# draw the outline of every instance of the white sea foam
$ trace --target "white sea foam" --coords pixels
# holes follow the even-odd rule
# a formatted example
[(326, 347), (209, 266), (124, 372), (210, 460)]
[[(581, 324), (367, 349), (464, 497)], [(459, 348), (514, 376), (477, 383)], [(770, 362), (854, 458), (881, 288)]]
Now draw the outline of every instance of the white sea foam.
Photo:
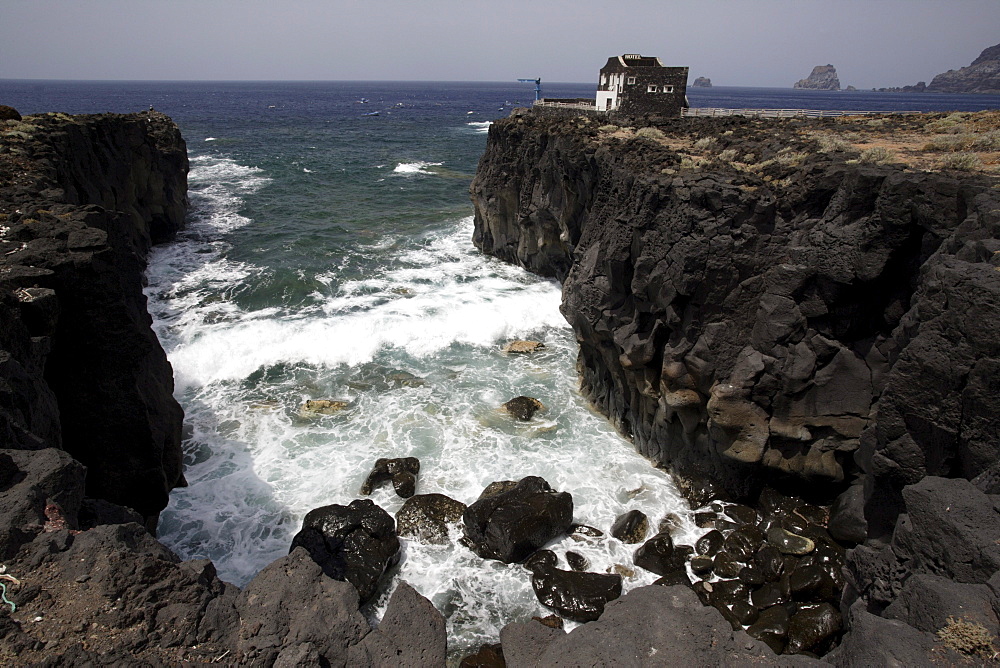
[(437, 162), (432, 162), (416, 161), (418, 162), (400, 163), (394, 168), (393, 172), (399, 174), (407, 175), (424, 174), (430, 174), (433, 172), (427, 168), (443, 165), (443, 163)]
[[(263, 172), (221, 159), (194, 159), (191, 181), (194, 209), (186, 237), (153, 253), (147, 290), (156, 328), (175, 370), (177, 393), (186, 411), (185, 474), (190, 486), (174, 491), (161, 519), (160, 536), (184, 558), (213, 558), (222, 578), (242, 585), (267, 563), (283, 555), (308, 510), (331, 503), (349, 504), (377, 457), (416, 456), (421, 462), (417, 493), (441, 493), (470, 504), (490, 481), (542, 475), (554, 488), (574, 494), (574, 520), (607, 531), (617, 515), (637, 507), (655, 523), (671, 512), (683, 518), (678, 542), (692, 543), (698, 533), (668, 476), (641, 457), (579, 396), (574, 369), (575, 341), (559, 310), (560, 286), (479, 254), (471, 248), (471, 217), (417, 239), (386, 235), (358, 252), (385, 259), (361, 278), (345, 279), (336, 266), (310, 278), (317, 287), (300, 308), (240, 309), (230, 296), (265, 277), (269, 270), (228, 259), (228, 234), (235, 229), (244, 194), (267, 183)], [(406, 580), (445, 613), (453, 652), (496, 639), (504, 624), (547, 612), (533, 597), (529, 574), (520, 566), (482, 560), (461, 545), (431, 546), (404, 539), (405, 552), (397, 580)], [(590, 559), (592, 571), (604, 572), (619, 564), (631, 567), (634, 547), (606, 536), (579, 542), (568, 536), (550, 546), (562, 558), (570, 548)], [(501, 403), (517, 395), (537, 396), (548, 408), (529, 422), (517, 422), (496, 409)], [(339, 398), (351, 403), (344, 412), (330, 416), (301, 417), (298, 407), (309, 398)], [(543, 339), (547, 349), (532, 356), (506, 356), (499, 351), (502, 341), (527, 337)], [(392, 515), (403, 504), (390, 487), (382, 487), (371, 498)], [(637, 568), (624, 589), (652, 582), (656, 576)]]
[(470, 122), (466, 124), (476, 132), (482, 134), (486, 134), (492, 124), (492, 121), (487, 121), (483, 122)]

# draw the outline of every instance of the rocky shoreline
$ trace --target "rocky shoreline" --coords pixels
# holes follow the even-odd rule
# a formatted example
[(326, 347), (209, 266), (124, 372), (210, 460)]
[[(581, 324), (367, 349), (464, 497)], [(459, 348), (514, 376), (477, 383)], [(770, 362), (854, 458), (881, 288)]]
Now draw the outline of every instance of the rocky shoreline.
[[(447, 524), (464, 515), (466, 545), (486, 558), (523, 562), (540, 601), (567, 618), (588, 622), (566, 634), (554, 618), (508, 625), (496, 645), (463, 660), (466, 665), (811, 664), (849, 630), (825, 661), (845, 665), (895, 660), (906, 663), (981, 661), (983, 645), (947, 645), (940, 639), (969, 637), (950, 617), (996, 636), (1000, 525), (996, 509), (996, 393), (989, 393), (998, 350), (997, 192), (988, 176), (911, 173), (890, 165), (850, 164), (850, 154), (809, 152), (803, 126), (738, 119), (683, 124), (664, 122), (641, 133), (522, 113), (495, 124), (472, 191), (477, 210), (476, 242), (483, 250), (564, 281), (564, 310), (578, 334), (584, 390), (645, 455), (678, 472), (696, 506), (718, 498), (698, 518), (710, 532), (695, 546), (673, 545), (669, 525), (651, 528), (643, 517), (619, 517), (611, 533), (637, 546), (636, 565), (663, 575), (659, 584), (620, 595), (620, 576), (592, 574), (567, 552), (568, 571), (542, 546), (558, 532), (589, 536), (593, 529), (572, 524), (572, 500), (539, 478), (494, 483), (468, 508), (449, 499), (410, 497), (405, 530), (418, 539), (449, 540)], [(73, 117), (49, 114), (0, 122), (0, 554), (5, 601), (0, 612), (0, 658), (23, 665), (219, 663), (225, 665), (443, 665), (448, 655), (443, 617), (405, 582), (398, 585), (378, 630), (359, 611), (398, 556), (403, 510), (394, 520), (367, 500), (315, 510), (287, 556), (269, 565), (242, 590), (219, 580), (209, 560), (182, 561), (151, 535), (170, 488), (184, 484), (180, 464), (180, 408), (173, 399), (171, 369), (152, 331), (141, 287), (147, 251), (180, 229), (186, 204), (186, 149), (175, 124), (159, 113)], [(401, 496), (412, 495), (419, 462), (377, 461), (369, 484), (391, 483)], [(774, 490), (834, 502), (831, 513)], [(752, 151), (759, 171), (733, 169)], [(683, 148), (708, 138), (697, 156)], [(861, 544), (845, 553), (835, 539)]]
[[(847, 545), (847, 582), (839, 608), (849, 631), (829, 661), (925, 663), (939, 657), (954, 620), (966, 619), (995, 641), (997, 626), (992, 534), (998, 525), (996, 477), (1000, 407), (990, 385), (1000, 351), (1000, 213), (996, 177), (945, 170), (915, 171), (844, 143), (852, 122), (634, 119), (633, 127), (602, 125), (582, 118), (569, 121), (526, 112), (495, 124), (471, 191), (476, 210), (475, 242), (483, 251), (563, 282), (563, 311), (577, 334), (582, 390), (645, 455), (686, 479), (696, 504), (716, 495), (756, 502), (764, 484), (832, 504), (828, 531)], [(933, 124), (942, 114), (909, 121), (884, 119), (880, 133), (899, 123)], [(865, 645), (867, 634), (885, 633), (878, 646)]]

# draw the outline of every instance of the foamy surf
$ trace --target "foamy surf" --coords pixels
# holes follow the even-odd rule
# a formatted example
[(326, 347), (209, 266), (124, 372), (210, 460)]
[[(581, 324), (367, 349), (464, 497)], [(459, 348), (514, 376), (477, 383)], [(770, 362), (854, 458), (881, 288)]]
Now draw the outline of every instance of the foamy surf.
[(439, 162), (430, 162), (418, 161), (409, 163), (400, 163), (393, 169), (393, 173), (406, 175), (429, 174), (434, 173), (429, 168), (443, 165)]
[[(341, 258), (313, 275), (299, 269), (298, 277), (317, 287), (296, 302), (244, 307), (233, 297), (269, 278), (273, 269), (230, 258), (231, 236), (254, 222), (245, 215), (245, 200), (270, 181), (264, 172), (224, 158), (193, 158), (190, 227), (177, 243), (158, 248), (151, 258), (148, 293), (156, 328), (176, 373), (176, 393), (186, 411), (185, 472), (189, 487), (175, 490), (161, 520), (160, 537), (184, 558), (212, 558), (222, 578), (242, 586), (271, 561), (285, 553), (306, 512), (316, 507), (353, 500), (377, 457), (416, 456), (422, 461), (416, 493), (442, 493), (469, 505), (490, 482), (539, 474), (557, 489), (574, 494), (575, 520), (607, 532), (617, 515), (635, 507), (646, 513), (654, 525), (671, 513), (680, 516), (682, 543), (699, 535), (669, 477), (634, 452), (579, 395), (574, 367), (576, 343), (559, 310), (560, 286), (476, 252), (471, 245), (471, 216), (408, 237), (387, 230), (358, 242), (350, 261)], [(536, 600), (523, 567), (484, 560), (458, 544), (432, 546), (404, 539), (404, 556), (397, 575), (430, 599), (446, 617), (452, 651), (495, 640), (504, 624), (548, 613)], [(656, 576), (631, 566), (634, 547), (606, 536), (581, 542), (569, 536), (551, 544), (564, 564), (567, 549), (585, 555), (596, 573), (629, 566), (625, 589), (652, 582)], [(527, 423), (516, 422), (497, 408), (518, 394), (539, 398), (547, 409)], [(327, 397), (346, 401), (349, 407), (336, 415), (304, 417), (298, 411), (304, 400)], [(531, 356), (507, 356), (500, 345), (513, 338), (543, 339), (547, 348)], [(393, 516), (403, 503), (388, 486), (371, 497)], [(433, 163), (402, 163), (394, 171), (407, 164), (419, 172)], [(362, 273), (352, 268), (359, 257), (368, 263)], [(390, 593), (386, 591), (375, 610), (380, 614)]]
[(470, 122), (466, 125), (473, 129), (473, 131), (479, 134), (484, 134), (488, 133), (489, 128), (492, 124), (492, 121), (487, 121), (483, 122)]

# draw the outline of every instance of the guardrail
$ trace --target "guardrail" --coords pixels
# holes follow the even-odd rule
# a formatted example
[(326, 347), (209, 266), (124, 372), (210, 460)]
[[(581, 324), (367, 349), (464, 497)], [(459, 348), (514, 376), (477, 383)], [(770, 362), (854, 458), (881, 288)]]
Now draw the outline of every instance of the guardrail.
[(763, 118), (780, 118), (803, 117), (817, 118), (862, 115), (915, 114), (922, 113), (915, 111), (853, 111), (831, 110), (785, 109), (757, 109), (693, 108), (689, 107), (681, 109), (681, 117), (688, 117), (708, 116), (712, 117), (723, 116), (739, 116)]
[(599, 111), (594, 104), (574, 103), (548, 102), (544, 100), (534, 101), (533, 107), (544, 107), (564, 109), (576, 109), (590, 111)]

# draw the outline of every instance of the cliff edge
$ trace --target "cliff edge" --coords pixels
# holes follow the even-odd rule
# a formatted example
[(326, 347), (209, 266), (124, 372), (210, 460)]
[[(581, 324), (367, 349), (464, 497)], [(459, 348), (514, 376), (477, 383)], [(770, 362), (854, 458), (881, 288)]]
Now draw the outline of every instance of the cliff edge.
[[(991, 381), (1000, 369), (1000, 196), (995, 175), (947, 168), (912, 169), (905, 163), (929, 165), (920, 148), (895, 154), (884, 147), (886, 134), (920, 143), (953, 120), (942, 115), (835, 120), (682, 119), (637, 129), (523, 113), (494, 124), (470, 194), (475, 206), (475, 244), (484, 251), (563, 281), (563, 311), (580, 344), (578, 367), (584, 394), (649, 458), (677, 473), (699, 503), (713, 494), (753, 501), (765, 483), (816, 499), (834, 499), (828, 530), (841, 541), (864, 544), (848, 554), (849, 579), (840, 611), (858, 631), (838, 655), (860, 661), (859, 639), (883, 623), (872, 612), (905, 621), (914, 634), (908, 648), (919, 653), (932, 646), (945, 619), (918, 618), (934, 590), (960, 599), (957, 582), (984, 587), (997, 571), (987, 539), (1000, 525), (994, 505), (1000, 445), (1000, 401)], [(966, 115), (967, 122), (995, 129), (995, 114)], [(971, 570), (942, 555), (979, 553)], [(972, 535), (942, 528), (966, 521), (983, 528)], [(978, 600), (996, 600), (985, 588)]]

